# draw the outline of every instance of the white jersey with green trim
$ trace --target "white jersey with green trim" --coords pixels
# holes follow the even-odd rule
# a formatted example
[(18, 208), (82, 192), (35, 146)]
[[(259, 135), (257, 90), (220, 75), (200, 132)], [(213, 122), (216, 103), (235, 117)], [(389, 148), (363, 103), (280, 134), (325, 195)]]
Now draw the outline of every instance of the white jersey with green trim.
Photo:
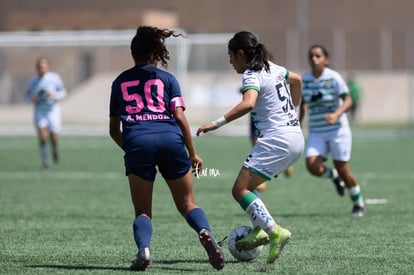
[(37, 95), (39, 99), (35, 106), (35, 111), (45, 112), (49, 112), (58, 106), (58, 101), (64, 98), (67, 93), (61, 78), (57, 73), (51, 72), (47, 72), (41, 77), (37, 76), (33, 77), (30, 81), (27, 89), (25, 93), (25, 98), (27, 101), (31, 99), (33, 95)]
[(325, 114), (334, 112), (342, 103), (342, 97), (347, 94), (350, 94), (348, 88), (345, 82), (339, 73), (329, 68), (325, 68), (322, 74), (319, 78), (315, 78), (311, 71), (308, 72), (302, 75), (302, 83), (303, 87), (302, 96), (302, 100), (307, 104), (308, 120), (308, 124), (309, 132), (314, 133), (323, 133), (337, 130), (342, 127), (349, 127), (349, 123), (345, 113), (344, 112), (334, 124), (329, 124), (324, 117)]
[(252, 88), (258, 92), (258, 97), (255, 105), (251, 112), (252, 118), (260, 137), (276, 133), (282, 133), (288, 131), (301, 131), (299, 122), (297, 118), (297, 114), (293, 104), (289, 87), (286, 81), (289, 74), (288, 69), (270, 62), (270, 72), (268, 72), (264, 69), (257, 71), (247, 70), (243, 73), (242, 84), (242, 93)]

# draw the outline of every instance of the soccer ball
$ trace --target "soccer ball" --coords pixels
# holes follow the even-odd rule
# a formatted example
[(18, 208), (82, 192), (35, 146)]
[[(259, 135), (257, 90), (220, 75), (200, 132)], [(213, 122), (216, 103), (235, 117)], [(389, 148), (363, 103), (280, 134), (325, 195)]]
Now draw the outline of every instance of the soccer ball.
[(240, 250), (236, 248), (235, 243), (239, 240), (245, 237), (251, 233), (253, 229), (252, 227), (246, 226), (239, 226), (232, 230), (228, 240), (228, 248), (233, 257), (240, 261), (250, 261), (254, 259), (260, 254), (263, 249), (263, 245), (257, 247), (249, 250)]

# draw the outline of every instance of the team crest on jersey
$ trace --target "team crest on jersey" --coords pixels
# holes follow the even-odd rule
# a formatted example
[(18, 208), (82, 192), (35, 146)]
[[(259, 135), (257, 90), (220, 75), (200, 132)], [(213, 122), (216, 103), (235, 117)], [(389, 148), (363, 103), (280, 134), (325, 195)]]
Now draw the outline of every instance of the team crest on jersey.
[(325, 89), (329, 89), (333, 87), (333, 79), (326, 79), (324, 82), (324, 87)]

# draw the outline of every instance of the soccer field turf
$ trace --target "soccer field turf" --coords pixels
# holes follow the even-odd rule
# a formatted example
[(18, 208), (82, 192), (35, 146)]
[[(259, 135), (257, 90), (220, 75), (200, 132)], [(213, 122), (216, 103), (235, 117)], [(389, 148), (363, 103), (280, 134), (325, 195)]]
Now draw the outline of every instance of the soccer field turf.
[[(42, 171), (36, 137), (0, 137), (0, 274), (117, 274), (128, 273), (128, 267), (136, 252), (132, 234), (133, 211), (126, 178), (123, 173), (123, 154), (108, 137), (88, 137), (62, 136), (60, 141), (62, 162), (48, 171)], [(414, 274), (414, 171), (413, 167), (414, 133), (412, 129), (356, 129), (354, 133), (353, 152), (350, 165), (361, 186), (364, 198), (368, 204), (364, 218), (350, 218), (349, 213), (352, 206), (349, 197), (339, 197), (330, 181), (312, 177), (305, 170), (303, 157), (294, 167), (294, 174), (289, 178), (282, 176), (270, 182), (261, 196), (277, 222), (291, 231), (293, 238), (274, 265), (266, 265), (267, 246), (254, 262), (237, 262), (223, 245), (227, 265), (219, 273), (226, 274), (364, 274)], [(222, 137), (207, 134), (194, 139), (205, 168), (199, 178), (194, 178), (196, 201), (205, 211), (217, 240), (223, 239), (235, 226), (250, 225), (248, 217), (231, 197), (231, 187), (250, 146), (248, 137)], [(146, 272), (153, 274), (205, 274), (218, 272), (211, 267), (195, 233), (177, 212), (167, 187), (158, 174), (154, 192), (153, 211), (154, 234), (152, 241), (152, 262)]]

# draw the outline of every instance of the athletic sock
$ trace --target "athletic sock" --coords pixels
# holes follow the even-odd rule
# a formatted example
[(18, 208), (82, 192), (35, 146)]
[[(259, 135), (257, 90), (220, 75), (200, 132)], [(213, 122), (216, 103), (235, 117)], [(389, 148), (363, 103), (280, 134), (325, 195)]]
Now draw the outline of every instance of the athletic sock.
[(361, 192), (360, 187), (361, 186), (357, 185), (351, 188), (348, 188), (348, 192), (350, 196), (352, 202), (356, 205), (361, 206), (359, 207), (363, 207), (365, 206)]
[(320, 176), (323, 178), (332, 178), (332, 179), (337, 177), (338, 175), (336, 169), (327, 167), (328, 166), (324, 166), (325, 168), (325, 172)]
[(202, 229), (206, 229), (211, 232), (210, 227), (207, 218), (204, 212), (201, 208), (194, 208), (187, 213), (186, 217), (185, 217), (188, 224), (199, 234)]
[(48, 168), (49, 164), (49, 159), (47, 147), (45, 142), (40, 142), (39, 144), (42, 161), (42, 165), (43, 163), (44, 168)]
[(150, 248), (150, 243), (152, 236), (152, 231), (153, 231), (151, 219), (146, 216), (139, 216), (135, 218), (133, 225), (133, 229), (134, 237), (138, 250), (142, 250), (147, 247)]
[(258, 198), (262, 197), (260, 195), (260, 192), (256, 189), (255, 188), (254, 190), (250, 192), (254, 193)]
[(270, 234), (276, 229), (277, 225), (275, 221), (270, 214), (266, 208), (262, 200), (253, 193), (249, 192), (241, 199), (240, 205), (242, 208), (248, 215), (254, 227), (258, 226), (263, 229), (266, 233)]
[(57, 143), (52, 143), (53, 160), (55, 163), (59, 163), (60, 159), (58, 148), (58, 147)]

